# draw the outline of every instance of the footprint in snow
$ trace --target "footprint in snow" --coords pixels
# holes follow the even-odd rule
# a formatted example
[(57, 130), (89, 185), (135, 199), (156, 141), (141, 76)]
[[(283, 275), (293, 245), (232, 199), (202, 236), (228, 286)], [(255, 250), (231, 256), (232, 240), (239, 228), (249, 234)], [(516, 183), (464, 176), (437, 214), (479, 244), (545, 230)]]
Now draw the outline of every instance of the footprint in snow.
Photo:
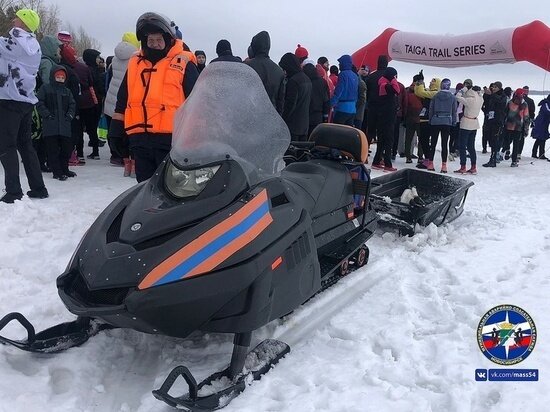
[(53, 392), (54, 393), (59, 395), (67, 392), (71, 389), (74, 383), (74, 373), (68, 369), (64, 368), (52, 367), (54, 368), (50, 368), (50, 380), (49, 382)]

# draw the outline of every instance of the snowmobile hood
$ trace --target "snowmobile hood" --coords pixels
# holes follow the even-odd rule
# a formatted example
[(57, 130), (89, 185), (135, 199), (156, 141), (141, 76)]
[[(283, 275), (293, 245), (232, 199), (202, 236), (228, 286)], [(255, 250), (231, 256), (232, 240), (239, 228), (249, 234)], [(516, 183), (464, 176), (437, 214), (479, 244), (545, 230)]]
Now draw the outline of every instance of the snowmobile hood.
[(132, 56), (133, 54), (137, 52), (137, 48), (133, 45), (132, 44), (125, 41), (122, 41), (115, 47), (114, 54), (119, 60), (123, 60), (124, 61), (129, 60)]
[(247, 65), (237, 65), (230, 62), (219, 62), (214, 65), (209, 65), (202, 73), (194, 87), (192, 94), (186, 102), (176, 113), (170, 158), (183, 169), (195, 168), (228, 159), (238, 159), (248, 171), (251, 186), (260, 178), (276, 174), (284, 166), (282, 158), (290, 143), (290, 134), (286, 125), (273, 106), (257, 73)]

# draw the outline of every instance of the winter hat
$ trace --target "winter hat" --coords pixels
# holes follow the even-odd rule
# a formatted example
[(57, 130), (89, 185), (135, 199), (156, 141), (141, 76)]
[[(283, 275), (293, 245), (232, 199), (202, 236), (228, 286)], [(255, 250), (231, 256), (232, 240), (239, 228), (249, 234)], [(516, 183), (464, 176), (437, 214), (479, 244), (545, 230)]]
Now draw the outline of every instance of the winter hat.
[(396, 69), (392, 67), (387, 67), (384, 71), (384, 77), (389, 80), (391, 80), (397, 76), (397, 74), (398, 74)]
[(523, 97), (525, 94), (525, 92), (523, 88), (519, 88), (515, 90), (514, 95), (514, 96)]
[(22, 9), (16, 12), (16, 16), (26, 25), (30, 32), (35, 32), (39, 28), (40, 24), (40, 18), (38, 14), (34, 10), (28, 9)]
[(232, 50), (230, 42), (228, 40), (222, 39), (217, 43), (216, 50), (217, 55), (220, 56), (230, 54), (232, 54)]
[(204, 56), (206, 59), (206, 55), (204, 51), (200, 50), (196, 50), (194, 54), (195, 54), (196, 57), (200, 56)]
[(311, 65), (315, 66), (315, 64), (314, 60), (310, 59), (306, 59), (302, 64), (302, 66), (305, 66), (307, 64), (313, 64)]
[(54, 78), (58, 77), (64, 77), (62, 78), (66, 79), (66, 74), (65, 70), (61, 69), (59, 69), (54, 72)]
[(441, 81), (440, 88), (442, 90), (450, 90), (451, 82), (451, 80), (447, 78), (445, 78)]
[(473, 85), (473, 81), (470, 79), (465, 79), (463, 83), (464, 88), (465, 87), (470, 87), (470, 89)]
[(69, 43), (72, 41), (72, 37), (70, 33), (67, 31), (59, 31), (57, 35), (58, 40), (62, 42), (63, 43)]
[(319, 58), (318, 57), (317, 63), (322, 65), (328, 62), (328, 58), (327, 58), (323, 56)]
[(307, 58), (309, 54), (307, 49), (299, 44), (298, 44), (294, 54), (295, 54), (298, 59), (305, 59)]
[(127, 32), (123, 34), (122, 39), (123, 42), (126, 42), (136, 47), (136, 49), (140, 49), (140, 43), (138, 39), (137, 40), (137, 35), (133, 32)]
[(65, 44), (61, 47), (60, 52), (61, 56), (63, 60), (72, 65), (72, 64), (76, 63), (77, 59), (76, 58), (76, 52), (74, 48), (68, 44)]
[(498, 89), (502, 89), (502, 83), (499, 81), (497, 81), (493, 83), (494, 86), (500, 88)]

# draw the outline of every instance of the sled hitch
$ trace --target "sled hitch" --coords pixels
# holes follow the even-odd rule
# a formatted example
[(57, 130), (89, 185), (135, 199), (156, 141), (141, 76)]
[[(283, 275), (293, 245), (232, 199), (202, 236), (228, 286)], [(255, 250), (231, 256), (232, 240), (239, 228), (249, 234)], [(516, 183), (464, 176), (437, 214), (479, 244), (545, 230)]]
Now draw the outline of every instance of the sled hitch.
[(62, 323), (51, 327), (40, 332), (36, 333), (34, 326), (27, 320), (25, 316), (18, 312), (12, 312), (3, 317), (0, 321), (0, 331), (13, 321), (17, 321), (27, 332), (27, 340), (15, 340), (0, 336), (0, 343), (14, 346), (25, 351), (37, 353), (54, 353), (63, 351), (72, 347), (78, 346), (84, 343), (91, 337), (95, 335), (100, 331), (115, 328), (112, 325), (101, 323), (88, 317), (78, 317), (75, 321)]
[[(258, 344), (253, 350), (247, 353), (246, 351), (250, 342), (250, 333), (235, 335), (234, 348), (230, 366), (222, 371), (214, 373), (201, 382), (197, 384), (196, 380), (187, 367), (179, 366), (173, 369), (165, 380), (160, 389), (152, 391), (155, 397), (173, 407), (183, 410), (196, 412), (216, 410), (224, 407), (233, 399), (243, 392), (252, 381), (259, 380), (274, 365), (290, 351), (290, 347), (286, 343), (272, 339), (267, 339)], [(188, 386), (188, 394), (177, 397), (167, 394), (180, 376), (184, 379)]]

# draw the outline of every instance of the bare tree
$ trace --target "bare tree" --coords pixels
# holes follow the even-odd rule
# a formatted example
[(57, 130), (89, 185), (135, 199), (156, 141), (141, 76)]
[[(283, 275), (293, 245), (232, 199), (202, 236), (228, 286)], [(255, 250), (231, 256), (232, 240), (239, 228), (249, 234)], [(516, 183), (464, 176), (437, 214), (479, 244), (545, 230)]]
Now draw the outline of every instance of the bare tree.
[(65, 26), (67, 31), (71, 32), (72, 38), (72, 44), (76, 51), (79, 56), (82, 56), (83, 51), (86, 49), (94, 49), (99, 50), (101, 46), (98, 40), (91, 36), (87, 33), (83, 26), (79, 26), (78, 28), (73, 27), (70, 23)]

